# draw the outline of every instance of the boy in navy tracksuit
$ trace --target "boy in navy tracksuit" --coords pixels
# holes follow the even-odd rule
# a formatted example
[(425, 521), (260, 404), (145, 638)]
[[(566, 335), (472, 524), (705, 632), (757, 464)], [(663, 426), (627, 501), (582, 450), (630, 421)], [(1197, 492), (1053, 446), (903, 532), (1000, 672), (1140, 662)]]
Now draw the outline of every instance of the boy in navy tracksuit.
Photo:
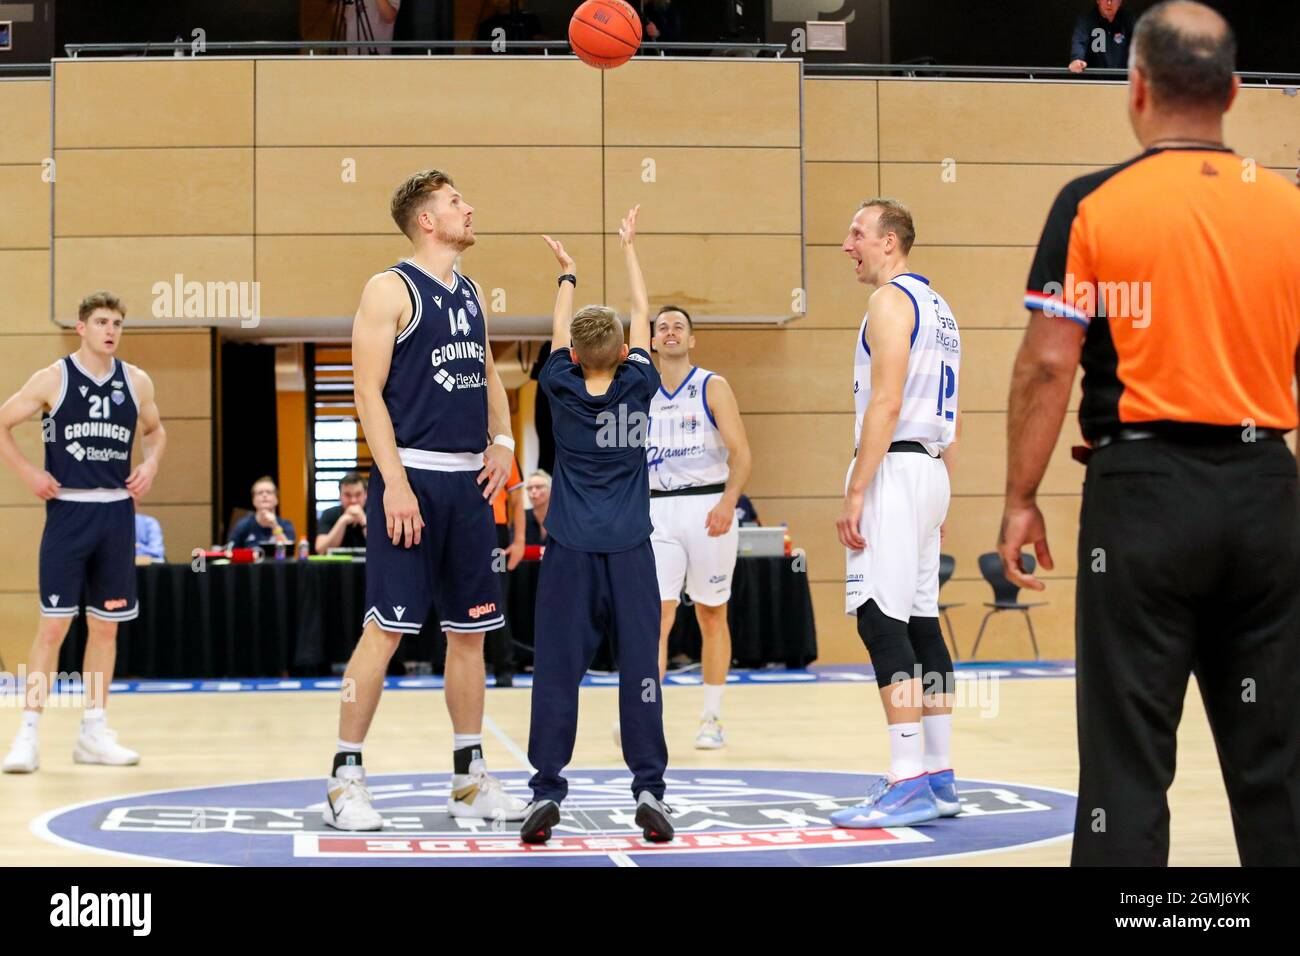
[(650, 402), (661, 380), (649, 357), (650, 331), (648, 299), (633, 245), (637, 209), (632, 209), (620, 229), (634, 300), (627, 346), (618, 314), (604, 306), (587, 306), (574, 315), (572, 307), (576, 278), (573, 260), (558, 242), (545, 237), (562, 268), (554, 316), (552, 351), (538, 382), (550, 400), (556, 451), (551, 500), (545, 524), (549, 539), (540, 574), (535, 623), (535, 656), (528, 760), (537, 770), (530, 782), (534, 796), (520, 834), (525, 843), (545, 843), (560, 818), (559, 805), (568, 792), (561, 772), (571, 758), (576, 734), (580, 682), (605, 634), (612, 629), (617, 639), (623, 753), (633, 778), (637, 822), (648, 841), (665, 842), (674, 835), (668, 809), (662, 803), (667, 756), (658, 669), (659, 598), (650, 535), (649, 490), (645, 448)]

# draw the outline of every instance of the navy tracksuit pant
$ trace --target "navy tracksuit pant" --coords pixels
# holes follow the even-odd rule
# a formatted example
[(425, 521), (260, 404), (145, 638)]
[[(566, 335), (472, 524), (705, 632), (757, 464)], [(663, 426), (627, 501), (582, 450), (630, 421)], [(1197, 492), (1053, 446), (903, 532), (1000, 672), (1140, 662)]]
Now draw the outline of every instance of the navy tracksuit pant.
[(606, 633), (614, 633), (620, 681), (619, 696), (623, 755), (633, 775), (632, 795), (647, 790), (660, 800), (664, 796), (667, 750), (662, 721), (662, 699), (658, 669), (660, 605), (653, 550), (649, 540), (629, 550), (610, 554), (584, 552), (568, 548), (553, 539), (548, 542), (540, 572), (536, 607), (529, 759), (536, 772), (530, 781), (535, 800), (563, 801), (568, 785), (561, 772), (571, 759), (577, 730), (579, 685)]

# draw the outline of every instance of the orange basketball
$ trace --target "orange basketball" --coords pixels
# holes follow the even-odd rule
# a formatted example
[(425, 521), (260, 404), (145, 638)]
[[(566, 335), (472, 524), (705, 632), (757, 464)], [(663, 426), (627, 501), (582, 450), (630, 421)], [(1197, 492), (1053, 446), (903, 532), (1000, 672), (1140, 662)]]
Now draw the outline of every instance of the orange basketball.
[(642, 29), (639, 15), (625, 0), (586, 0), (575, 12), (570, 22), (568, 37), (571, 48), (582, 61), (597, 68), (608, 69), (622, 65), (636, 53), (642, 40)]

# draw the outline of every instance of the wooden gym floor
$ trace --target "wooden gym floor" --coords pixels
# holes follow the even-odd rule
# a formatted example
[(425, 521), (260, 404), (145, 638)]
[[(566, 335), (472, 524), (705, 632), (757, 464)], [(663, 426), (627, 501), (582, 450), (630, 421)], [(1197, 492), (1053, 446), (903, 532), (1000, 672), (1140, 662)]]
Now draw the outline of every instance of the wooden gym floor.
[[(50, 843), (31, 832), (32, 819), (57, 808), (129, 793), (321, 775), (328, 769), (336, 731), (336, 695), (327, 691), (260, 693), (122, 694), (110, 706), (111, 723), (125, 744), (142, 752), (142, 764), (134, 768), (83, 767), (72, 763), (71, 750), (80, 715), (74, 708), (50, 709), (42, 723), (42, 768), (37, 774), (0, 776), (0, 865), (137, 865), (141, 862)], [(692, 768), (811, 769), (883, 772), (887, 765), (887, 741), (874, 683), (818, 683), (797, 685), (745, 685), (729, 687), (723, 708), (729, 746), (720, 752), (700, 752), (691, 747), (703, 692), (697, 687), (667, 687), (665, 712), (672, 771)], [(998, 780), (1075, 791), (1077, 784), (1073, 678), (1001, 679), (997, 689), (997, 716), (985, 718), (974, 705), (958, 709), (954, 728), (954, 762), (959, 778)], [(1181, 728), (1177, 778), (1170, 795), (1172, 814), (1172, 865), (1237, 865), (1228, 808), (1204, 711), (1192, 682)], [(365, 750), (370, 773), (447, 772), (451, 730), (439, 690), (387, 691)], [(502, 770), (527, 769), (520, 758), (527, 745), (530, 692), (525, 688), (488, 690), (484, 748), (491, 767)], [(574, 767), (617, 767), (622, 763), (610, 737), (616, 690), (584, 687)], [(994, 866), (1067, 864), (1069, 839), (1038, 846), (937, 861), (928, 865)], [(0, 709), (0, 737), (7, 743), (19, 720), (15, 701)]]

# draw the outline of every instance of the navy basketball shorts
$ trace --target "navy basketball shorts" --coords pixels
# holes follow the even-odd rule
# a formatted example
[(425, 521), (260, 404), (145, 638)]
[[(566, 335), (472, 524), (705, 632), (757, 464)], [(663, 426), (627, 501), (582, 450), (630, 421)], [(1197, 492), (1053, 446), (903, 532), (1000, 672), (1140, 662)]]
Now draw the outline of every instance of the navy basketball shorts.
[(505, 624), (499, 577), (493, 566), (497, 541), (492, 509), (475, 478), (478, 471), (441, 471), (411, 468), (405, 469), (424, 523), (419, 544), (405, 547), (388, 538), (383, 502), (385, 484), (377, 467), (372, 473), (367, 502), (366, 589), (364, 626), (373, 620), (383, 631), (416, 635), (435, 612), (442, 629), (452, 633), (475, 633), (498, 629)]
[(78, 615), (84, 593), (87, 614), (106, 621), (128, 621), (138, 616), (135, 558), (135, 511), (133, 499), (106, 502), (82, 502), (53, 499), (46, 502), (46, 520), (39, 551), (39, 598), (42, 616), (71, 618)]

